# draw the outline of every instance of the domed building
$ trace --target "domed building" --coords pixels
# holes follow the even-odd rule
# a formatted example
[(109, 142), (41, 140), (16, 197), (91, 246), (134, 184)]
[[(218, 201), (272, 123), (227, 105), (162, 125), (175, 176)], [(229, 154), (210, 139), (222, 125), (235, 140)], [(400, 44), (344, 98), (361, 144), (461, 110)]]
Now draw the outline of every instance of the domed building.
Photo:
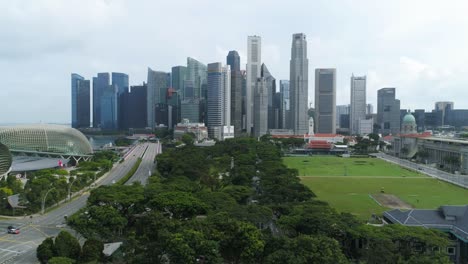
[(417, 132), (417, 127), (415, 118), (409, 111), (404, 117), (402, 121), (401, 134), (405, 135), (412, 134), (416, 134)]
[(6, 145), (0, 144), (0, 179), (9, 172), (12, 164), (12, 155)]

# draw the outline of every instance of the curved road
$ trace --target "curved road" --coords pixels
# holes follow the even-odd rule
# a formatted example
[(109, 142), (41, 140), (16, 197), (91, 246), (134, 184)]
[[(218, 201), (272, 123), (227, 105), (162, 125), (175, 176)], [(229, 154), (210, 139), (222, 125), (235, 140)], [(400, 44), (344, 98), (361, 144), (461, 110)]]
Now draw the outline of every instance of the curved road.
[[(7, 263), (39, 263), (36, 257), (36, 248), (46, 237), (55, 236), (64, 229), (78, 236), (74, 231), (64, 225), (64, 215), (71, 215), (85, 206), (89, 193), (85, 192), (70, 202), (60, 205), (60, 207), (41, 216), (27, 217), (20, 219), (10, 219), (0, 221), (0, 264)], [(127, 174), (135, 164), (138, 158), (143, 156), (143, 159), (137, 171), (128, 182), (140, 181), (144, 184), (149, 176), (148, 171), (152, 171), (154, 167), (154, 160), (160, 149), (159, 143), (143, 143), (135, 146), (128, 154), (124, 162), (115, 164), (113, 168), (105, 175), (96, 181), (96, 186), (106, 185), (110, 185), (116, 182)], [(18, 226), (21, 232), (19, 235), (8, 234), (6, 231), (9, 225)]]

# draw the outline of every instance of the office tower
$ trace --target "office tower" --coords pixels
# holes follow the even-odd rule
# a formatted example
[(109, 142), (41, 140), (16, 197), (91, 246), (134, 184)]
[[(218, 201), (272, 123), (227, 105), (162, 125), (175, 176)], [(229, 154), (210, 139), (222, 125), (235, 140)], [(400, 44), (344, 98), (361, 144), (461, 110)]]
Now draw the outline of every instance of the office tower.
[(242, 131), (245, 132), (246, 132), (247, 121), (246, 116), (246, 109), (247, 105), (246, 101), (247, 79), (247, 73), (245, 70), (241, 70), (241, 74), (242, 90), (242, 121), (241, 119), (242, 127)]
[(423, 109), (415, 109), (413, 113), (412, 113), (415, 118), (417, 127), (417, 131), (420, 132), (424, 132), (425, 130), (425, 110)]
[(373, 105), (371, 104), (367, 104), (366, 107), (366, 115), (370, 115), (374, 114), (373, 107)]
[(290, 84), (289, 80), (280, 80), (280, 105), (281, 103), (280, 110), (280, 127), (283, 129), (287, 129), (291, 128), (290, 121), (291, 117), (290, 116)]
[(349, 115), (350, 107), (350, 105), (337, 105), (336, 108), (336, 127), (339, 128), (349, 128), (349, 124), (341, 124), (341, 115)]
[(351, 78), (351, 83), (350, 114), (350, 134), (357, 135), (361, 134), (359, 127), (360, 120), (366, 120), (366, 76), (362, 76), (360, 77), (352, 75)]
[(230, 66), (222, 67), (222, 63), (212, 63), (208, 64), (207, 93), (207, 124), (209, 135), (212, 138), (222, 140), (227, 137), (233, 137), (234, 131), (230, 123), (230, 98), (231, 94), (230, 89), (231, 86), (230, 81)]
[(271, 74), (265, 64), (262, 64), (261, 69), (261, 77), (263, 77), (266, 83), (266, 87), (268, 96), (268, 114), (267, 118), (268, 122), (268, 129), (274, 129), (275, 120), (274, 117), (274, 110), (273, 105), (274, 95), (276, 92), (276, 80)]
[(279, 129), (281, 128), (280, 124), (281, 110), (281, 94), (280, 92), (276, 92), (273, 97), (273, 108), (274, 120), (273, 129)]
[(206, 96), (203, 91), (206, 86), (207, 78), (207, 66), (204, 64), (192, 58), (188, 57), (187, 61), (186, 80), (188, 82), (183, 84), (188, 86), (184, 90), (184, 95), (183, 99), (190, 98), (205, 98)]
[(246, 80), (246, 131), (249, 135), (252, 133), (254, 119), (253, 115), (254, 107), (254, 96), (257, 80), (261, 75), (261, 36), (248, 36), (247, 47), (247, 62), (246, 71), (247, 75)]
[(380, 127), (380, 133), (385, 134), (383, 135), (390, 134), (397, 135), (400, 131), (400, 101), (395, 98), (396, 94), (395, 88), (383, 88), (378, 90), (377, 99), (377, 123)]
[(316, 108), (315, 117), (315, 127), (316, 133), (327, 133), (336, 134), (336, 120), (335, 122), (336, 114), (336, 69), (315, 69), (315, 110)]
[(234, 127), (235, 131), (234, 132), (236, 137), (241, 135), (242, 131), (242, 74), (240, 70), (240, 57), (236, 51), (230, 51), (227, 56), (227, 65), (229, 65), (231, 70), (231, 123)]
[(124, 73), (120, 73), (112, 72), (111, 77), (112, 75), (112, 85), (116, 86), (118, 91), (119, 96), (120, 95), (126, 92), (128, 92), (129, 84), (129, 79), (128, 75)]
[(129, 91), (124, 92), (121, 97), (121, 102), (120, 106), (122, 115), (121, 118), (122, 121), (120, 125), (121, 129), (140, 128), (145, 128), (147, 124), (147, 110), (146, 106), (147, 102), (147, 84), (142, 84), (144, 85), (131, 86)]
[(454, 108), (454, 103), (452, 102), (445, 101), (435, 102), (435, 110), (437, 111), (441, 111), (442, 113), (442, 126), (446, 124), (446, 118), (447, 112), (453, 110)]
[(108, 85), (107, 87), (103, 89), (100, 99), (100, 103), (101, 109), (100, 114), (100, 125), (101, 129), (110, 130), (115, 130), (119, 128), (118, 119), (119, 121), (118, 112), (118, 94), (119, 92), (117, 86), (112, 85)]
[(183, 93), (184, 81), (186, 80), (187, 68), (188, 67), (182, 66), (173, 66), (171, 70), (172, 84), (172, 88), (173, 88), (179, 93), (179, 97), (181, 97)]
[(229, 52), (227, 56), (227, 65), (229, 65), (231, 69), (231, 72), (239, 72), (241, 71), (240, 66), (240, 57), (237, 51), (234, 50)]
[(81, 76), (77, 74), (73, 73), (71, 76), (72, 101), (72, 128), (85, 128), (90, 126), (90, 81), (85, 79)]
[(167, 116), (168, 114), (167, 120), (167, 124), (170, 129), (172, 129), (176, 124), (180, 122), (180, 102), (179, 91), (172, 87), (171, 87), (166, 90)]
[(185, 119), (189, 120), (190, 123), (198, 123), (200, 120), (200, 99), (196, 98), (197, 99), (186, 99), (181, 101), (181, 120)]
[(169, 73), (159, 71), (155, 71), (148, 67), (147, 92), (147, 127), (153, 128), (157, 125), (163, 124), (167, 124), (167, 107), (166, 96), (167, 90), (170, 86), (171, 79)]
[(255, 90), (254, 101), (254, 137), (260, 137), (268, 133), (268, 91), (267, 84), (265, 78), (261, 77), (257, 79)]
[(110, 77), (109, 73), (99, 73), (98, 72), (97, 77), (93, 77), (93, 127), (96, 128), (100, 127), (101, 123), (101, 97), (104, 90), (110, 86)]
[(292, 36), (291, 58), (290, 63), (290, 105), (292, 130), (293, 128), (295, 135), (300, 135), (308, 133), (309, 122), (308, 113), (308, 70), (307, 47), (306, 35), (302, 33), (297, 33)]

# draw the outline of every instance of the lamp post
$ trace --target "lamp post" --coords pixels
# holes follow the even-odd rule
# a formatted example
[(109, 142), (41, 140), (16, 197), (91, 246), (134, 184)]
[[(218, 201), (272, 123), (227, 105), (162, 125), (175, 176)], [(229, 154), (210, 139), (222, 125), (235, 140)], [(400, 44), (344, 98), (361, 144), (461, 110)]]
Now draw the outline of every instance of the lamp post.
[(71, 199), (71, 188), (74, 182), (76, 181), (77, 177), (75, 177), (71, 183), (70, 183), (68, 188), (68, 192), (69, 202)]
[(47, 191), (43, 197), (41, 203), (41, 212), (42, 216), (44, 214), (45, 206), (46, 198), (50, 191), (53, 191), (51, 190), (55, 189), (55, 187), (53, 187)]

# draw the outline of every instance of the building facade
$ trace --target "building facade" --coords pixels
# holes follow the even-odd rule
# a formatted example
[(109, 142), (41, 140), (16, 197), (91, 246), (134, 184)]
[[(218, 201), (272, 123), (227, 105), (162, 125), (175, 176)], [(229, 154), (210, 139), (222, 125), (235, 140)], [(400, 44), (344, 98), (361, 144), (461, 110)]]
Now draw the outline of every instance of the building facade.
[(261, 75), (261, 66), (262, 62), (261, 57), (261, 36), (248, 36), (247, 46), (247, 50), (246, 83), (246, 98), (245, 102), (246, 108), (246, 131), (248, 134), (252, 134), (254, 123), (254, 97), (257, 80)]
[(110, 77), (109, 73), (99, 73), (98, 72), (97, 77), (93, 77), (93, 127), (95, 128), (99, 128), (101, 124), (101, 97), (103, 93), (104, 90), (110, 86)]
[[(231, 99), (231, 94), (230, 89), (231, 85), (230, 80), (231, 73), (230, 72), (230, 66), (223, 67), (221, 63), (212, 63), (208, 65), (208, 73), (207, 106), (207, 124), (209, 136), (223, 141), (225, 133), (229, 133), (228, 137), (233, 137), (234, 133), (234, 130), (231, 126), (230, 117), (231, 119), (231, 109), (230, 105)], [(227, 130), (224, 128), (227, 127)]]
[(234, 132), (236, 137), (241, 135), (242, 131), (242, 77), (240, 67), (240, 57), (237, 51), (230, 51), (227, 56), (227, 65), (229, 65), (231, 69), (231, 104), (231, 122), (234, 127)]
[(353, 75), (351, 78), (351, 86), (350, 115), (350, 133), (355, 135), (359, 134), (359, 126), (360, 120), (365, 120), (366, 116), (366, 76), (357, 77)]
[(162, 116), (168, 111), (164, 108), (167, 108), (166, 96), (167, 90), (170, 86), (171, 79), (170, 78), (170, 73), (159, 71), (155, 71), (148, 67), (147, 92), (147, 127), (154, 129), (156, 125), (165, 124), (164, 120), (167, 120), (167, 117)]
[(200, 99), (186, 99), (181, 102), (181, 120), (186, 119), (190, 123), (198, 123), (200, 119)]
[(290, 113), (290, 84), (289, 80), (280, 80), (280, 127), (283, 129), (289, 129), (291, 128), (290, 121), (291, 120)]
[(101, 129), (110, 130), (115, 130), (119, 129), (119, 115), (118, 98), (119, 96), (117, 86), (110, 85), (106, 88), (102, 90), (100, 105), (101, 106), (100, 127)]
[(337, 105), (336, 108), (336, 127), (339, 128), (346, 127), (344, 128), (349, 128), (349, 124), (341, 124), (341, 115), (349, 115), (350, 109), (350, 105)]
[(261, 67), (261, 76), (265, 79), (268, 96), (268, 129), (275, 129), (275, 122), (276, 124), (275, 118), (274, 97), (276, 93), (276, 80), (271, 74), (265, 64), (263, 63)]
[(315, 74), (315, 119), (315, 125), (316, 133), (326, 133), (335, 134), (336, 132), (336, 69), (316, 69)]
[(71, 74), (72, 109), (72, 128), (85, 128), (90, 127), (90, 81), (85, 79), (81, 76), (77, 74)]
[(147, 124), (147, 111), (146, 107), (147, 93), (147, 84), (142, 84), (144, 85), (132, 86), (130, 87), (130, 91), (125, 92), (121, 97), (121, 102), (120, 104), (122, 117), (121, 118), (122, 121), (120, 125), (121, 129), (140, 128), (145, 128)]
[(258, 138), (268, 133), (268, 91), (267, 84), (265, 78), (261, 77), (257, 79), (255, 92), (254, 103), (254, 136)]
[(378, 90), (377, 99), (377, 123), (380, 128), (379, 132), (385, 135), (390, 134), (397, 135), (400, 131), (400, 101), (396, 97), (396, 88), (383, 88)]
[(189, 81), (185, 84), (189, 85), (184, 89), (184, 95), (183, 99), (188, 98), (206, 98), (207, 72), (207, 66), (194, 58), (188, 57), (187, 62), (186, 81)]
[(292, 36), (291, 58), (290, 63), (290, 109), (292, 129), (293, 129), (296, 135), (300, 135), (307, 134), (308, 130), (308, 70), (307, 47), (306, 35), (302, 33), (297, 33)]

